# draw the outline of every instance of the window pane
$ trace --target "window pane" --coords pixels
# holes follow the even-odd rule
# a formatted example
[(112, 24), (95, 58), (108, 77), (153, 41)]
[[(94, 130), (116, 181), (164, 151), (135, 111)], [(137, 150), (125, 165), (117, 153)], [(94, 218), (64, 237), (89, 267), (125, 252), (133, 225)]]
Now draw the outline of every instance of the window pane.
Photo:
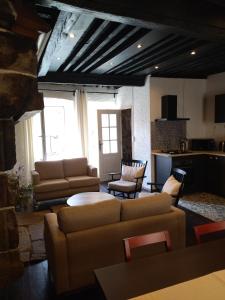
[(115, 114), (110, 114), (110, 127), (116, 127), (117, 125), (117, 115)]
[(47, 159), (49, 160), (53, 159), (58, 159), (62, 158), (64, 150), (64, 146), (65, 140), (64, 142), (65, 134), (65, 110), (63, 106), (50, 106), (44, 108), (45, 124), (46, 146), (46, 151)]
[(117, 140), (117, 128), (110, 128), (110, 140)]
[(111, 145), (111, 153), (117, 153), (118, 152), (117, 141), (112, 141), (109, 143), (111, 143), (110, 147)]
[(103, 141), (103, 154), (107, 154), (110, 153), (110, 142), (108, 141)]
[(102, 128), (102, 140), (109, 140), (109, 128)]
[(102, 127), (109, 127), (109, 121), (108, 114), (102, 114), (101, 117), (102, 123)]

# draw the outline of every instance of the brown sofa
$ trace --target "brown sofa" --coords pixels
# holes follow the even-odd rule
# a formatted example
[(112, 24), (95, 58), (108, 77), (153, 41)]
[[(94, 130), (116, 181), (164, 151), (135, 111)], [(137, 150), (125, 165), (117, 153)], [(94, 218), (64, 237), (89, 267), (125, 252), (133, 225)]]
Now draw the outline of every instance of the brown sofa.
[(84, 192), (91, 192), (99, 191), (99, 185), (100, 181), (97, 175), (97, 169), (88, 165), (86, 158), (77, 158), (73, 159), (67, 159), (55, 161), (41, 161), (35, 162), (35, 171), (32, 171), (32, 180), (33, 184), (34, 196), (35, 201), (40, 201), (59, 198), (67, 197), (77, 193)]
[[(45, 215), (45, 241), (49, 267), (57, 294), (76, 289), (93, 284), (95, 281), (93, 270), (104, 266), (111, 265), (125, 261), (123, 249), (122, 239), (126, 237), (165, 230), (170, 232), (173, 248), (177, 249), (185, 246), (185, 215), (183, 211), (175, 207), (171, 206), (171, 199), (169, 195), (165, 193), (142, 198), (122, 200), (114, 199), (87, 205), (61, 208), (57, 214), (51, 213)], [(148, 253), (162, 251), (162, 245), (151, 245)]]

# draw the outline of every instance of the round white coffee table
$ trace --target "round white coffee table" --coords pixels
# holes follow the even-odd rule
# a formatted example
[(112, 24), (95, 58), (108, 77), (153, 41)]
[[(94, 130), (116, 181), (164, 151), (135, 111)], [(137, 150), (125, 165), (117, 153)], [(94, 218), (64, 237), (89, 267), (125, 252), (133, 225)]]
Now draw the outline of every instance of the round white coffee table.
[(82, 205), (96, 203), (102, 201), (111, 200), (116, 198), (112, 195), (107, 193), (101, 192), (85, 192), (83, 193), (79, 193), (72, 196), (68, 198), (67, 203), (68, 206), (80, 206)]

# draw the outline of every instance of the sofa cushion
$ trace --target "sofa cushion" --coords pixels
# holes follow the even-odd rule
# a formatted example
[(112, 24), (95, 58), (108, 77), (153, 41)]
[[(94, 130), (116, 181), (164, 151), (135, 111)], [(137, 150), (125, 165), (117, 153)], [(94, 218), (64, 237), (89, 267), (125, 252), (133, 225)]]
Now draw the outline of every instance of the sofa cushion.
[(140, 198), (123, 200), (121, 204), (121, 221), (125, 221), (127, 220), (140, 218), (150, 216), (162, 214), (166, 213), (170, 211), (171, 211), (171, 196), (166, 193), (161, 193), (152, 196)]
[(162, 191), (163, 192), (165, 192), (169, 194), (170, 195), (176, 196), (178, 193), (181, 186), (181, 182), (177, 181), (173, 175), (171, 175), (167, 180), (163, 186)]
[(87, 158), (75, 158), (73, 159), (64, 159), (63, 161), (63, 165), (65, 177), (69, 177), (78, 176), (87, 175), (88, 170), (87, 163)]
[(68, 189), (69, 189), (69, 184), (67, 180), (63, 179), (53, 179), (49, 180), (44, 180), (42, 181), (38, 184), (34, 186), (34, 191), (38, 193), (52, 192), (57, 191)]
[(92, 228), (105, 225), (116, 223), (120, 221), (120, 208), (121, 204), (120, 200), (116, 199), (111, 200), (103, 201), (97, 203), (89, 204), (81, 206), (67, 207), (60, 209), (57, 215), (58, 217), (59, 228), (65, 233), (69, 233), (73, 232)]
[(41, 180), (50, 179), (59, 179), (64, 178), (63, 164), (61, 159), (57, 161), (41, 161), (35, 162), (35, 170), (39, 173), (40, 177)]
[(85, 176), (78, 176), (74, 177), (67, 177), (65, 178), (69, 183), (70, 188), (74, 188), (87, 186), (98, 185), (100, 183), (99, 178), (95, 177)]
[(131, 181), (119, 180), (115, 181), (113, 181), (108, 183), (108, 185), (109, 189), (122, 192), (131, 192), (135, 191), (136, 185), (136, 183)]

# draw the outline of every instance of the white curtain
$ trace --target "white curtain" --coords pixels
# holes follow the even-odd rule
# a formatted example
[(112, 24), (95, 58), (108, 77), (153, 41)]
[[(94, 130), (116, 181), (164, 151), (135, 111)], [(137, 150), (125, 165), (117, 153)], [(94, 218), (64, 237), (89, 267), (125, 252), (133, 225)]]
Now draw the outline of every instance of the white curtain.
[(15, 128), (16, 138), (16, 147), (17, 165), (14, 167), (17, 169), (19, 168), (21, 170), (20, 179), (22, 184), (27, 185), (31, 183), (31, 170), (34, 169), (34, 155), (33, 148), (32, 127), (32, 120), (30, 117), (30, 119), (22, 121), (16, 124)]
[(88, 126), (87, 107), (87, 99), (86, 94), (84, 91), (80, 90), (76, 90), (74, 104), (75, 102), (75, 108), (77, 115), (78, 130), (80, 133), (80, 138), (83, 156), (88, 158)]

